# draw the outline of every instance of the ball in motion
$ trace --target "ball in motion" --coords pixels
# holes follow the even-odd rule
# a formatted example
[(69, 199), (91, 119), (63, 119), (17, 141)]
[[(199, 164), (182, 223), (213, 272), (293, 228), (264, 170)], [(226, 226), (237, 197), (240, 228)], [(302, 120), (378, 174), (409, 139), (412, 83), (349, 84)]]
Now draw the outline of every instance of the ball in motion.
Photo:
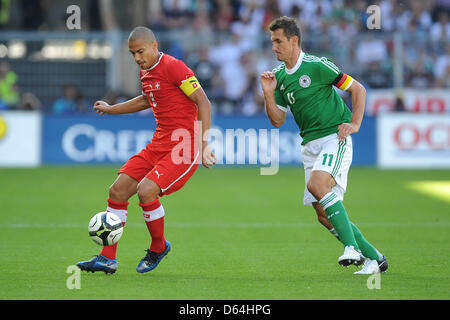
[(110, 246), (118, 242), (122, 235), (123, 231), (123, 226), (121, 221), (119, 217), (113, 213), (109, 212), (100, 212), (93, 216), (89, 223), (88, 229), (89, 235), (93, 241), (99, 245), (104, 246)]

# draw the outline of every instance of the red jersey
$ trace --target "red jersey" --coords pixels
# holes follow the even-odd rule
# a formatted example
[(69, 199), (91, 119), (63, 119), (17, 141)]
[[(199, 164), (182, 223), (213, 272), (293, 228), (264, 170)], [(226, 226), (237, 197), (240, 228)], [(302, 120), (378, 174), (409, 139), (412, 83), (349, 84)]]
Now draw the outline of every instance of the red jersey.
[(194, 134), (194, 130), (197, 119), (197, 106), (188, 96), (193, 92), (200, 87), (200, 85), (194, 75), (193, 71), (185, 65), (182, 61), (161, 52), (159, 59), (150, 69), (140, 71), (140, 77), (142, 84), (142, 91), (146, 96), (152, 109), (157, 125), (151, 144), (152, 149), (160, 151), (167, 151), (171, 150), (173, 146), (178, 144), (180, 141), (172, 141), (172, 132), (177, 129), (186, 129), (190, 132), (192, 139), (197, 138)]

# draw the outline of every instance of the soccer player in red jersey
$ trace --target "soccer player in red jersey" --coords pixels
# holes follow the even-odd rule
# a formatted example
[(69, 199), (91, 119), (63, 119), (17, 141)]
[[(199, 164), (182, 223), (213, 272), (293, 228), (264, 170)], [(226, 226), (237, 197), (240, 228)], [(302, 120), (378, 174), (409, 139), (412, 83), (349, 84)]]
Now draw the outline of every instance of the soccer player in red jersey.
[[(159, 200), (161, 196), (170, 194), (182, 188), (196, 170), (200, 161), (208, 169), (217, 162), (208, 143), (207, 131), (210, 127), (210, 112), (211, 104), (192, 71), (181, 61), (160, 51), (155, 36), (149, 28), (137, 27), (131, 33), (128, 40), (130, 51), (140, 68), (140, 77), (142, 84), (142, 94), (126, 102), (114, 105), (110, 105), (103, 101), (97, 101), (94, 106), (94, 110), (101, 115), (135, 113), (151, 107), (157, 126), (151, 142), (140, 152), (128, 160), (118, 172), (118, 177), (109, 189), (109, 194), (107, 210), (118, 215), (125, 226), (127, 215), (128, 199), (137, 193), (143, 212), (144, 219), (151, 237), (151, 244), (145, 256), (139, 263), (136, 270), (141, 273), (153, 270), (170, 250), (170, 243), (164, 238), (164, 209)], [(117, 268), (116, 250), (117, 244), (110, 246), (104, 246), (100, 254), (88, 261), (76, 264), (83, 270), (94, 272), (99, 271), (114, 273)], [(201, 135), (199, 131), (200, 127), (205, 134)], [(199, 134), (202, 139), (199, 144)]]

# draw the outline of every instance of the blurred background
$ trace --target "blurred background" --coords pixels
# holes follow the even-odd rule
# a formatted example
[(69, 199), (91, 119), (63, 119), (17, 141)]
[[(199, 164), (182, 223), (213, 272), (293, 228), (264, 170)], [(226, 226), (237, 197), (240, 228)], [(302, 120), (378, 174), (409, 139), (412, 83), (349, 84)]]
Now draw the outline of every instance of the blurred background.
[[(379, 162), (381, 140), (391, 139), (397, 153), (407, 151), (406, 162), (416, 149), (418, 156), (432, 151), (431, 158), (440, 158), (439, 166), (450, 165), (449, 113), (450, 109), (450, 0), (384, 0), (378, 1), (356, 0), (147, 0), (59, 0), (0, 0), (0, 111), (5, 119), (7, 111), (34, 111), (39, 113), (39, 129), (44, 139), (39, 140), (39, 162), (66, 162), (67, 154), (55, 157), (56, 149), (47, 150), (45, 146), (57, 143), (64, 148), (63, 138), (67, 128), (81, 122), (95, 121), (91, 105), (99, 98), (113, 104), (134, 97), (141, 92), (137, 66), (128, 51), (127, 38), (134, 26), (145, 25), (154, 30), (162, 51), (183, 60), (196, 74), (212, 103), (214, 123), (220, 127), (244, 128), (270, 128), (264, 114), (264, 106), (259, 81), (260, 74), (277, 66), (271, 47), (268, 25), (272, 19), (284, 15), (297, 17), (303, 33), (302, 49), (311, 54), (331, 58), (339, 68), (364, 84), (368, 91), (365, 121), (361, 133), (363, 159), (355, 158), (355, 164), (373, 165)], [(394, 112), (402, 114), (399, 121), (412, 117), (423, 121), (392, 124), (392, 133), (377, 139), (377, 126), (386, 127), (392, 123), (377, 122), (377, 118)], [(297, 148), (298, 133), (294, 125), (287, 124), (285, 130), (294, 134), (281, 134), (281, 143)], [(370, 5), (376, 5), (380, 12), (381, 24), (379, 29), (368, 29), (370, 14), (367, 10)], [(67, 26), (73, 12), (66, 10), (74, 3), (80, 10), (80, 25), (72, 31)], [(127, 157), (92, 156), (86, 162), (121, 161)], [(73, 144), (79, 152), (91, 149), (82, 139), (74, 138)], [(297, 153), (282, 159), (286, 163), (299, 163)], [(118, 127), (101, 129), (112, 130), (114, 144), (118, 145)], [(151, 110), (145, 110), (134, 117), (152, 117)], [(343, 92), (339, 92), (350, 108), (352, 99)], [(436, 164), (427, 159), (420, 166), (432, 167)], [(48, 132), (50, 123), (55, 130), (61, 127), (60, 133)], [(145, 119), (142, 131), (152, 123)], [(137, 120), (129, 126), (136, 128), (141, 123)], [(127, 126), (128, 120), (120, 123)], [(3, 119), (5, 133), (7, 125)]]

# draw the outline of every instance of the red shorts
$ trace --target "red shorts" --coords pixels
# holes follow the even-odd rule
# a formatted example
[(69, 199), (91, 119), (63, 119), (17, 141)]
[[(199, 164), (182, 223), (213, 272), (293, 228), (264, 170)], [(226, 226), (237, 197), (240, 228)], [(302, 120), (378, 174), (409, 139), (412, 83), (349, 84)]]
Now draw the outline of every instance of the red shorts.
[(181, 189), (193, 174), (198, 167), (200, 159), (199, 152), (196, 151), (187, 157), (174, 157), (171, 151), (157, 151), (147, 147), (131, 158), (123, 165), (118, 174), (123, 173), (140, 182), (145, 177), (155, 182), (161, 189), (160, 196), (167, 195)]

